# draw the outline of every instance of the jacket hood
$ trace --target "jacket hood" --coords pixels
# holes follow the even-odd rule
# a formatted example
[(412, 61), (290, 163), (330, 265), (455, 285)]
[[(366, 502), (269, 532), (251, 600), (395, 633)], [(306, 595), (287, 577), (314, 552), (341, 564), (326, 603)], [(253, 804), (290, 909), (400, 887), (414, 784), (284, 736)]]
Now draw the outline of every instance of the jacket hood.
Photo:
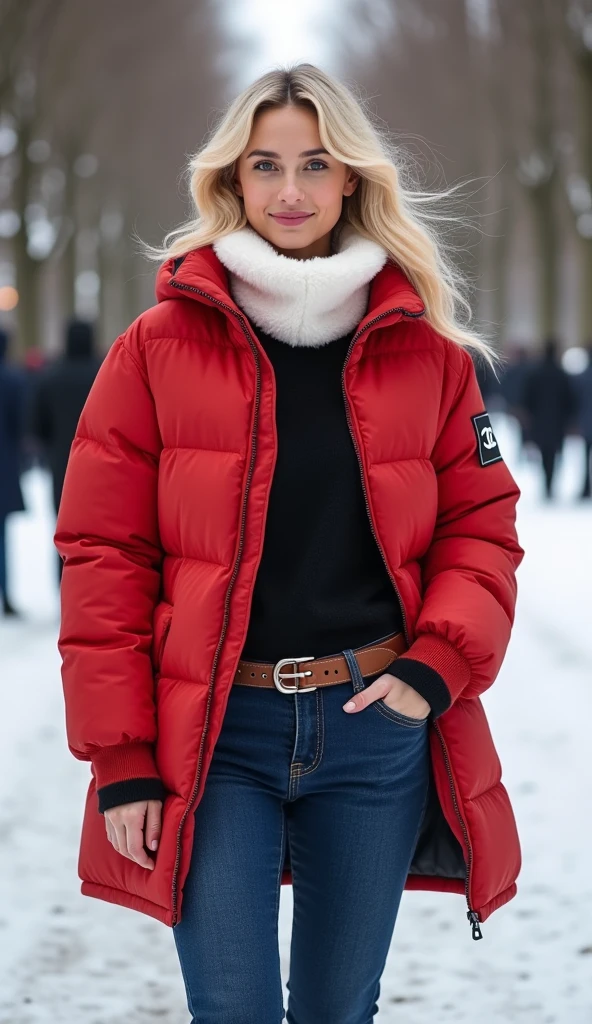
[[(157, 303), (167, 299), (191, 296), (191, 291), (179, 291), (178, 287), (195, 288), (219, 302), (244, 315), (244, 311), (234, 301), (230, 291), (229, 272), (216, 254), (212, 244), (191, 250), (183, 256), (171, 257), (161, 264), (156, 274), (155, 291)], [(393, 308), (399, 307), (412, 314), (419, 314), (425, 311), (424, 303), (418, 293), (400, 267), (389, 258), (370, 283), (368, 310), (363, 322)], [(204, 298), (194, 293), (195, 298)]]

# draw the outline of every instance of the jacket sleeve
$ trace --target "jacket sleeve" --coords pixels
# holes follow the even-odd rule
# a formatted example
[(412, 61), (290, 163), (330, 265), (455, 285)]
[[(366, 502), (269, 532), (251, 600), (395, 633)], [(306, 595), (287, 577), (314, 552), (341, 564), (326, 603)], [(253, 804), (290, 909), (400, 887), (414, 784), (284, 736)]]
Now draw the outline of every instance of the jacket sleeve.
[(132, 799), (162, 796), (162, 790), (154, 757), (156, 722), (151, 651), (154, 607), (159, 597), (162, 558), (157, 515), (158, 466), (161, 443), (152, 395), (140, 357), (129, 349), (125, 341), (133, 326), (113, 344), (97, 375), (84, 406), (71, 447), (54, 540), (64, 564), (61, 586), (61, 622), (58, 647), (62, 660), (62, 676), (69, 750), (77, 759), (92, 761), (101, 810)]
[(444, 416), (431, 457), (438, 484), (438, 505), (437, 518), (431, 542), (421, 562), (424, 591), (423, 602), (416, 626), (416, 637), (409, 649), (391, 667), (391, 672), (423, 694), (437, 716), (459, 697), (468, 698), (478, 696), (494, 682), (502, 663), (511, 634), (517, 593), (515, 572), (525, 554), (517, 539), (515, 520), (519, 489), (503, 459), (482, 462), (473, 418), (486, 411), (470, 353), (453, 342), (447, 361), (447, 376), (456, 380), (451, 399), (444, 399)]

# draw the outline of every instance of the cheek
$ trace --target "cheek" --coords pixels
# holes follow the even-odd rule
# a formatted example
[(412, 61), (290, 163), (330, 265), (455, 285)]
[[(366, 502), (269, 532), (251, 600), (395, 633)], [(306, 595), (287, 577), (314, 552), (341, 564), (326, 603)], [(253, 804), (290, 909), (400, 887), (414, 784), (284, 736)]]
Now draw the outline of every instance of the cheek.
[(243, 183), (243, 195), (246, 202), (257, 203), (265, 202), (267, 197), (270, 193), (269, 186), (266, 186), (261, 182), (250, 180)]
[(327, 207), (340, 205), (343, 197), (343, 188), (342, 184), (334, 180), (319, 181), (314, 183), (310, 190), (310, 194), (313, 195), (320, 205)]
[(270, 189), (270, 185), (261, 178), (247, 172), (241, 175), (241, 186), (244, 200), (254, 203), (259, 202), (269, 194)]

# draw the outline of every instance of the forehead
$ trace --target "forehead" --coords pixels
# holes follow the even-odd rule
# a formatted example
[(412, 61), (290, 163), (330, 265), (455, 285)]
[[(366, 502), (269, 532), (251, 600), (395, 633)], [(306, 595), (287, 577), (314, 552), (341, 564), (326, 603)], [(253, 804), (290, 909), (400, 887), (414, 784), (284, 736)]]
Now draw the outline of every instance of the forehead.
[(319, 134), (316, 113), (303, 108), (285, 107), (262, 111), (255, 118), (246, 151), (247, 153), (255, 146), (263, 146), (267, 149), (286, 153), (286, 155), (297, 155), (302, 149), (322, 146)]

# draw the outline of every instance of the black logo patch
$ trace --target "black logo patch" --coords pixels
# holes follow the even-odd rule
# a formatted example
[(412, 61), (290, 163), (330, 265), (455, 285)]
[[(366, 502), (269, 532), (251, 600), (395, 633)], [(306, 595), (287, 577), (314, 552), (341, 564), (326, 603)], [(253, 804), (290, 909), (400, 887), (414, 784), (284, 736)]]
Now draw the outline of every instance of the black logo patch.
[(474, 426), (477, 438), (477, 447), (481, 466), (483, 467), (502, 460), (502, 456), (500, 452), (499, 447), (491, 426), (489, 416), (486, 411), (471, 418)]

